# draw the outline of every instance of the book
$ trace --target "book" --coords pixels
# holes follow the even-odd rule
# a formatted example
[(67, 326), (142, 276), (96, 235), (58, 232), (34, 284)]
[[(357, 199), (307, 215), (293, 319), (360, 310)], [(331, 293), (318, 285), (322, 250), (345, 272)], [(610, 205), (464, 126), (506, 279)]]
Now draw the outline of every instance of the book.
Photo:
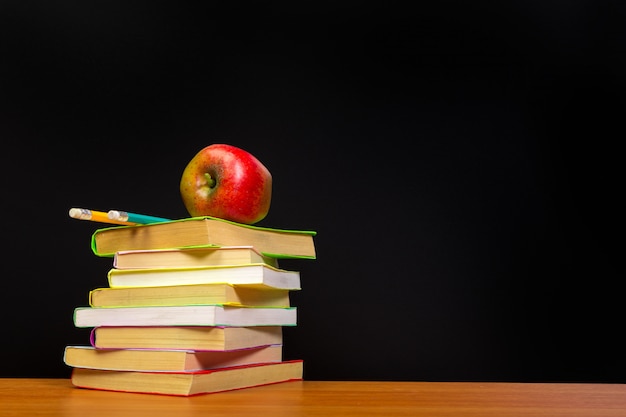
[(229, 246), (250, 245), (254, 247), (265, 256), (277, 258), (304, 258), (312, 259), (316, 257), (314, 242), (316, 232), (270, 228), (238, 223), (208, 216), (186, 218), (177, 220), (132, 226), (117, 226), (98, 229), (92, 234), (91, 243), (92, 250), (96, 255), (113, 257), (116, 252), (132, 250), (161, 249), (204, 246)]
[(275, 268), (262, 263), (257, 264), (213, 266), (207, 267), (126, 269), (110, 269), (107, 274), (108, 283), (110, 288), (157, 286), (187, 285), (196, 284), (225, 283), (235, 285), (262, 288), (270, 288), (289, 290), (300, 290), (300, 272)]
[(219, 368), (210, 370), (182, 372), (149, 372), (121, 371), (81, 368), (72, 368), (71, 383), (78, 388), (95, 389), (102, 390), (178, 396), (189, 396), (227, 391), (303, 379), (303, 360), (291, 360), (274, 363), (268, 363)]
[(89, 306), (94, 307), (160, 306), (173, 305), (192, 305), (215, 304), (240, 306), (290, 307), (289, 290), (251, 288), (243, 286), (236, 286), (229, 284), (201, 284), (199, 285), (181, 285), (150, 287), (128, 287), (116, 288), (106, 287), (93, 289), (89, 293)]
[(177, 349), (222, 351), (244, 349), (261, 346), (283, 344), (283, 332), (281, 326), (222, 327), (210, 326), (117, 326), (115, 327), (96, 327), (91, 330), (90, 341), (94, 347), (102, 349), (132, 348), (147, 349)]
[(295, 307), (280, 308), (268, 307), (237, 307), (217, 305), (184, 305), (180, 306), (151, 306), (129, 307), (105, 307), (101, 308), (89, 307), (75, 307), (73, 318), (75, 326), (79, 328), (88, 327), (115, 326), (232, 326), (236, 327), (249, 326), (295, 326), (297, 321), (297, 311)]
[(265, 263), (274, 267), (278, 267), (278, 259), (263, 255), (252, 246), (225, 246), (219, 247), (207, 246), (205, 247), (179, 248), (123, 251), (115, 252), (113, 260), (113, 267), (119, 269), (166, 268), (180, 267), (234, 265), (256, 263)]
[(272, 362), (282, 362), (282, 345), (271, 345), (253, 348), (227, 351), (201, 351), (173, 349), (97, 349), (92, 346), (65, 346), (63, 358), (65, 364), (72, 367), (113, 370), (166, 372), (177, 371), (189, 371)]

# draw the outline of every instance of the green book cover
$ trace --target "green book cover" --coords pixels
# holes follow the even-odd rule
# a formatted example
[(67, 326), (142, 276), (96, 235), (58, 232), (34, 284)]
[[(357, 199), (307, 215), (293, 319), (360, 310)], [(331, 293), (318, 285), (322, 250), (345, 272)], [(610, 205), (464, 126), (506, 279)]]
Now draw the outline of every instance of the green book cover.
[(318, 233), (310, 230), (296, 230), (272, 228), (238, 223), (209, 216), (202, 216), (141, 225), (123, 226), (116, 226), (97, 229), (91, 236), (91, 248), (94, 254), (103, 257), (113, 257), (116, 252), (124, 250), (162, 249), (185, 247), (251, 245), (264, 255), (275, 258), (293, 258), (312, 259), (316, 258), (315, 248), (313, 238)]

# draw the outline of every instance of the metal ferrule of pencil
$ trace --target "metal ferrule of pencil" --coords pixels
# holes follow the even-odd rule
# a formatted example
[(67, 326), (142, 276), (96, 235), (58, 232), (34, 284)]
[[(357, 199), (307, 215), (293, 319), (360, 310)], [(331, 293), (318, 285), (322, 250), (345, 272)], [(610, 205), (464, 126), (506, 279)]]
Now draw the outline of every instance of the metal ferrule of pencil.
[(140, 214), (125, 212), (127, 211), (115, 210), (111, 210), (107, 213), (108, 219), (129, 222), (133, 222), (139, 224), (143, 224), (156, 223), (161, 222), (170, 221), (170, 219)]

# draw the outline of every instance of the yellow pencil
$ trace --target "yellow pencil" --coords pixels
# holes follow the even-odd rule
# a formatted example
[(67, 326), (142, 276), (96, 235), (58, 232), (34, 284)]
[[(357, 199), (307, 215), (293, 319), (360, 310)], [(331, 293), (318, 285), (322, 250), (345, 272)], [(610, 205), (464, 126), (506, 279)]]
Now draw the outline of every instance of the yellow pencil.
[(75, 208), (71, 208), (69, 211), (69, 216), (75, 219), (83, 220), (87, 220), (104, 223), (123, 225), (135, 225), (138, 223), (120, 221), (118, 220), (110, 219), (107, 212), (96, 211), (87, 209)]

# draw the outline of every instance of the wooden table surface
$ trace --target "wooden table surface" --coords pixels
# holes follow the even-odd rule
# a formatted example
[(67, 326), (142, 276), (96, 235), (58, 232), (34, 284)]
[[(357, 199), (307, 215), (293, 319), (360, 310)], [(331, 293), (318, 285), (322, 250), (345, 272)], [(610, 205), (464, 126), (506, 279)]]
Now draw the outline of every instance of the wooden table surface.
[(221, 416), (288, 417), (309, 416), (330, 417), (371, 416), (390, 417), (394, 416), (429, 417), (447, 416), (504, 417), (511, 416), (588, 417), (626, 416), (626, 384), (513, 383), (445, 382), (338, 382), (298, 381), (192, 397), (178, 397), (144, 394), (120, 393), (74, 388), (68, 379), (0, 378), (0, 416), (74, 416), (78, 417), (147, 416)]

